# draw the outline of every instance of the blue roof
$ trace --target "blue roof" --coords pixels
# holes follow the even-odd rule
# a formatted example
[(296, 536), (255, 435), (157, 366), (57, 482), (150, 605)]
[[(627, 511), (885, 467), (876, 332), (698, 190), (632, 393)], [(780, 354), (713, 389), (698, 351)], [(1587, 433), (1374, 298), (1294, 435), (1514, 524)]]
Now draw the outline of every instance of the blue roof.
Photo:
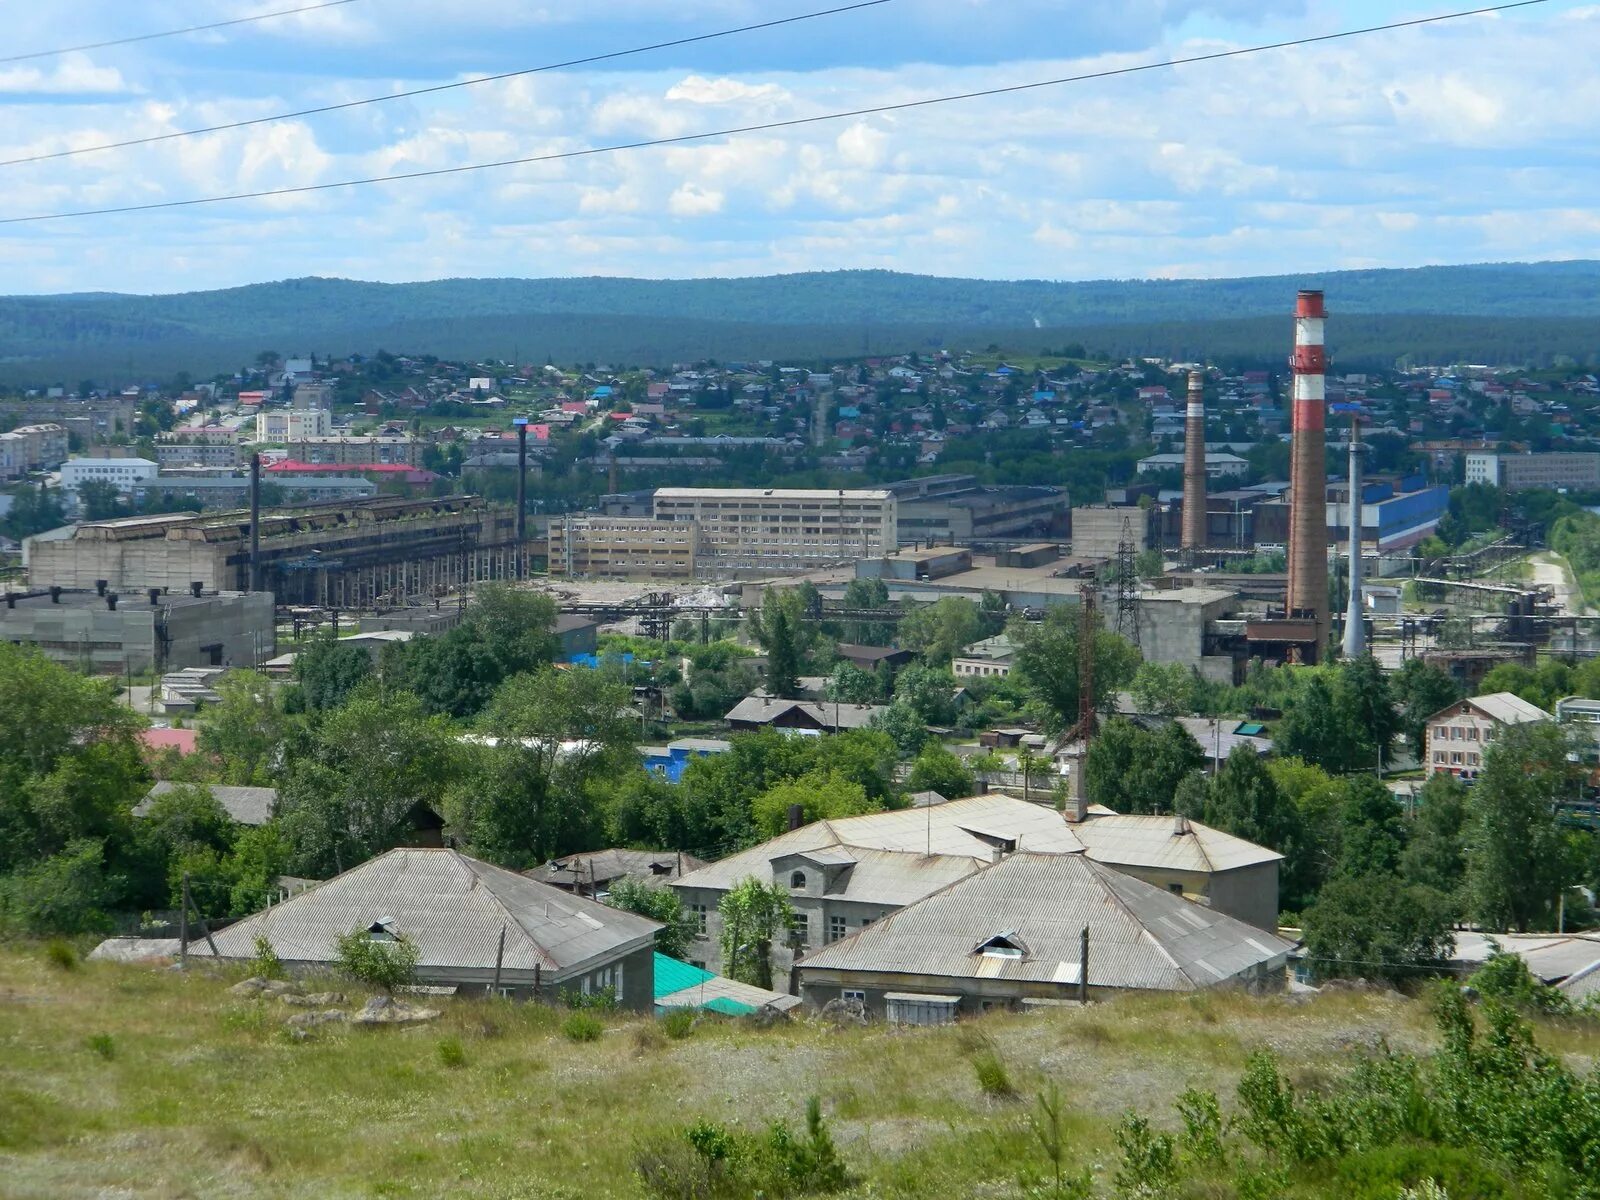
[(654, 998), (659, 999), (715, 978), (713, 973), (656, 951), (654, 955)]

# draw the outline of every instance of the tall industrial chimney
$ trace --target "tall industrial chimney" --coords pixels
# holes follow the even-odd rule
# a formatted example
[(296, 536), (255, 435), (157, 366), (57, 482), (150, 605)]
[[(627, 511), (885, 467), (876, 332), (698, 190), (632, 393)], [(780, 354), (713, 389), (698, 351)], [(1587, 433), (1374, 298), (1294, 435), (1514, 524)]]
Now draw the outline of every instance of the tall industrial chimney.
[(1182, 515), (1181, 548), (1191, 554), (1204, 548), (1206, 541), (1206, 464), (1203, 390), (1205, 374), (1202, 370), (1189, 371), (1185, 434), (1184, 485)]
[(1325, 437), (1325, 308), (1323, 291), (1301, 290), (1297, 297), (1295, 350), (1291, 362), (1293, 372), (1292, 435), (1287, 607), (1289, 618), (1314, 620), (1317, 640), (1310, 656), (1311, 662), (1321, 657), (1329, 632), (1327, 557)]
[(260, 510), (261, 462), (259, 452), (251, 455), (249, 492), (250, 514), (249, 585), (250, 592), (261, 591), (260, 552), (259, 538), (260, 528)]
[(1362, 598), (1362, 502), (1364, 445), (1359, 439), (1359, 418), (1352, 415), (1349, 454), (1349, 501), (1348, 506), (1349, 540), (1349, 592), (1342, 646), (1344, 656), (1351, 660), (1361, 657), (1366, 651)]
[(517, 431), (518, 447), (517, 507), (515, 528), (516, 547), (516, 579), (524, 578), (524, 565), (526, 561), (526, 520), (527, 440), (528, 418), (515, 418), (513, 423)]

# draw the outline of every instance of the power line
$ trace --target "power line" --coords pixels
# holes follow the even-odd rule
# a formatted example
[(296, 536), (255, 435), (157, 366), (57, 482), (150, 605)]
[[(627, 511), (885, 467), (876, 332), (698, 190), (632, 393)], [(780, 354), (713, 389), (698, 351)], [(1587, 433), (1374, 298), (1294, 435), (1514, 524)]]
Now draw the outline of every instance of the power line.
[(817, 115), (726, 128), (718, 130), (479, 163), (312, 184), (178, 200), (1, 218), (0, 226), (191, 207), (246, 200), (261, 199), (477, 172), (513, 166), (541, 164), (790, 128), (940, 105), (1239, 57), (1502, 12), (1543, 4), (1548, 0), (1515, 0), (1509, 3), (1252, 46), (1075, 75)]
[(22, 157), (0, 161), (0, 167), (46, 161), (203, 135), (449, 91), (577, 66), (588, 65), (648, 52), (674, 48), (888, 4), (893, 0), (862, 0), (843, 6), (702, 34), (487, 76), (421, 87), (397, 92), (228, 123)]
[(259, 22), (280, 17), (322, 10), (356, 2), (356, 0), (323, 0), (323, 2), (233, 19), (158, 32), (23, 54), (0, 57), (0, 65), (132, 44)]

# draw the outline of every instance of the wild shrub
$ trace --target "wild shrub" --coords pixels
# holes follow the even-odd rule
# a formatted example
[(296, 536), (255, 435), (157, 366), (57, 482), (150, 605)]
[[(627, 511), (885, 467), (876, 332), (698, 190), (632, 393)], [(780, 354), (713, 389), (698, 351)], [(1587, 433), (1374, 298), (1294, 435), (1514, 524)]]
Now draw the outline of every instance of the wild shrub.
[(283, 965), (275, 951), (269, 938), (263, 934), (257, 936), (254, 942), (254, 953), (252, 963), (252, 974), (263, 979), (282, 979), (285, 973)]
[(412, 982), (420, 954), (415, 945), (403, 937), (376, 939), (367, 930), (357, 930), (336, 939), (336, 961), (341, 971), (359, 982), (391, 992)]
[(466, 1066), (467, 1060), (466, 1053), (462, 1042), (459, 1037), (452, 1035), (441, 1039), (437, 1045), (437, 1052), (441, 1064), (447, 1068), (458, 1069)]
[(973, 1058), (973, 1067), (980, 1090), (984, 1095), (1001, 1099), (1008, 1099), (1017, 1095), (1005, 1063), (996, 1049), (980, 1050)]
[(563, 996), (564, 1001), (569, 1008), (581, 1010), (614, 1011), (618, 1006), (618, 998), (614, 988), (608, 986), (586, 993), (579, 991), (566, 991)]
[(670, 1009), (661, 1020), (660, 1027), (667, 1037), (677, 1040), (687, 1038), (693, 1031), (696, 1021), (694, 1010), (686, 1007)]
[(571, 1013), (562, 1023), (561, 1032), (568, 1040), (579, 1043), (593, 1042), (600, 1039), (604, 1032), (604, 1026), (600, 1019), (587, 1011), (579, 1010)]
[(1399, 1144), (1343, 1157), (1332, 1166), (1332, 1181), (1339, 1196), (1354, 1200), (1392, 1200), (1404, 1193), (1415, 1193), (1419, 1198), (1443, 1191), (1450, 1200), (1508, 1200), (1517, 1194), (1502, 1169), (1469, 1150), (1438, 1146)]
[(1065, 1107), (1062, 1101), (1058, 1085), (1052, 1082), (1036, 1096), (1036, 1110), (1031, 1119), (1031, 1128), (1051, 1168), (1051, 1177), (1043, 1180), (1025, 1177), (1020, 1182), (1029, 1200), (1087, 1200), (1092, 1194), (1092, 1174), (1086, 1169), (1074, 1175), (1066, 1171)]
[(104, 1032), (91, 1035), (86, 1040), (86, 1046), (93, 1053), (105, 1060), (112, 1060), (116, 1054), (116, 1048), (113, 1036)]
[(48, 942), (44, 949), (46, 961), (52, 966), (60, 970), (67, 971), (75, 969), (79, 964), (78, 954), (70, 942), (57, 938)]
[(1120, 1158), (1114, 1177), (1116, 1193), (1127, 1200), (1160, 1200), (1173, 1194), (1179, 1177), (1178, 1163), (1173, 1138), (1168, 1134), (1153, 1129), (1148, 1120), (1130, 1110), (1125, 1114), (1115, 1132)]
[(1226, 1154), (1223, 1141), (1225, 1129), (1218, 1099), (1214, 1092), (1204, 1092), (1191, 1088), (1180, 1095), (1176, 1106), (1184, 1127), (1182, 1141), (1184, 1153), (1194, 1162), (1204, 1164), (1218, 1164), (1224, 1161)]
[(1520, 955), (1504, 953), (1496, 943), (1492, 943), (1491, 957), (1466, 982), (1481, 995), (1527, 1011), (1535, 1011), (1549, 1015), (1571, 1015), (1574, 1005), (1565, 994), (1535, 978)]
[(849, 1185), (850, 1178), (820, 1111), (820, 1101), (814, 1096), (808, 1101), (804, 1131), (798, 1134), (779, 1121), (761, 1135), (746, 1133), (702, 1119), (680, 1131), (678, 1135), (649, 1142), (636, 1157), (636, 1169), (647, 1194), (667, 1200), (730, 1200), (752, 1196), (789, 1197), (838, 1192)]

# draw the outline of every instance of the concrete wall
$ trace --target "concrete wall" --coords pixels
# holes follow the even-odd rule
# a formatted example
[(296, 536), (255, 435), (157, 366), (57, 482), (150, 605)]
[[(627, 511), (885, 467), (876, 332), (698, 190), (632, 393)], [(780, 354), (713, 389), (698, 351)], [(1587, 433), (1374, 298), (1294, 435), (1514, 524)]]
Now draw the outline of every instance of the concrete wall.
[(96, 673), (176, 669), (210, 665), (253, 666), (258, 643), (263, 659), (276, 654), (272, 596), (266, 593), (209, 597), (200, 603), (150, 605), (143, 594), (123, 593), (114, 612), (99, 598), (76, 597), (60, 605), (34, 599), (13, 609), (0, 608), (0, 638), (37, 646), (52, 660)]
[(1089, 506), (1073, 508), (1072, 516), (1071, 548), (1074, 557), (1111, 558), (1116, 556), (1123, 537), (1125, 519), (1129, 525), (1135, 554), (1147, 548), (1149, 519), (1146, 511), (1135, 506)]
[(112, 587), (125, 593), (138, 593), (149, 587), (185, 592), (192, 581), (199, 581), (208, 590), (233, 587), (235, 571), (227, 566), (218, 546), (200, 541), (155, 538), (119, 541), (75, 538), (31, 543), (28, 566), (30, 586), (36, 588), (52, 586), (75, 589), (92, 589), (100, 578), (109, 581)]
[[(274, 601), (269, 592), (209, 596), (203, 604), (189, 603), (171, 607), (166, 614), (168, 645), (166, 669), (170, 670), (193, 666), (218, 665), (238, 667), (249, 666), (276, 655), (275, 640)], [(220, 662), (214, 661), (220, 653)]]
[(1219, 873), (1211, 877), (1209, 888), (1210, 905), (1213, 909), (1268, 931), (1276, 931), (1279, 911), (1279, 862), (1271, 861)]

